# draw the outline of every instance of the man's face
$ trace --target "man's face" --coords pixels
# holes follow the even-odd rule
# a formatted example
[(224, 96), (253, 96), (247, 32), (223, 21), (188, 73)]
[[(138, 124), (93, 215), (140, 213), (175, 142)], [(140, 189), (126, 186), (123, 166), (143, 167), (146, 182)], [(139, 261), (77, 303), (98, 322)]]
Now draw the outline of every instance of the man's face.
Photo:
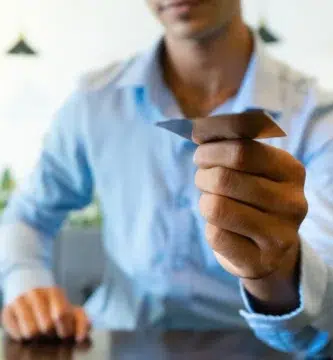
[(232, 18), (240, 9), (240, 0), (146, 0), (153, 12), (165, 27), (167, 33), (178, 38), (199, 39), (211, 34), (228, 25)]

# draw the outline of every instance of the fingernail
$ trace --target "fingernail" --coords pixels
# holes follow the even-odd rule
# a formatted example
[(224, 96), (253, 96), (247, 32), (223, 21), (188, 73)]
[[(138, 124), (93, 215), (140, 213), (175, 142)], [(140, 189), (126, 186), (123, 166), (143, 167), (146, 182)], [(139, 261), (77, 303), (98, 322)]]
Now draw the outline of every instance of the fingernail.
[(22, 337), (24, 340), (28, 340), (30, 337), (30, 333), (28, 329), (26, 328), (24, 329), (23, 327), (22, 331), (23, 329), (22, 333)]
[(79, 343), (83, 342), (84, 338), (81, 336), (77, 336), (76, 338), (76, 342)]
[(22, 340), (21, 336), (11, 335), (12, 339), (17, 342), (20, 342)]
[(23, 340), (29, 340), (30, 338), (30, 334), (26, 333), (24, 333), (22, 337)]

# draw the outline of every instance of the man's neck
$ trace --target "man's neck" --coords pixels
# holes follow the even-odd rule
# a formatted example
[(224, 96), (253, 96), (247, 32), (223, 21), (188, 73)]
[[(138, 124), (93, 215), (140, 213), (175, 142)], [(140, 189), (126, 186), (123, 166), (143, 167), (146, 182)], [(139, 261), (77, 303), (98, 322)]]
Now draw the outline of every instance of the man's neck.
[(166, 36), (164, 58), (163, 64), (165, 81), (174, 94), (183, 111), (186, 116), (203, 116), (207, 115), (216, 107), (222, 104), (228, 99), (237, 93), (247, 68), (253, 49), (253, 40), (250, 32), (240, 17), (232, 22), (227, 29), (223, 29), (220, 33), (214, 35), (201, 41), (189, 40), (179, 40)]

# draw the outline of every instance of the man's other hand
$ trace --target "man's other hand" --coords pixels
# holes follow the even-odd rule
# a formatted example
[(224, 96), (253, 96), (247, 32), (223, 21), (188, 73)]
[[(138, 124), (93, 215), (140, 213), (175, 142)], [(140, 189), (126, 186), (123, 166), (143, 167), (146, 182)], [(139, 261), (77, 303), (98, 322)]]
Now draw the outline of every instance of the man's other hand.
[(82, 342), (87, 339), (90, 329), (90, 324), (87, 316), (82, 307), (74, 307), (67, 299), (63, 291), (58, 288), (54, 287), (52, 288), (46, 288), (34, 289), (21, 296), (4, 308), (2, 312), (2, 323), (5, 330), (13, 339), (18, 341), (25, 340), (31, 340), (43, 336), (56, 336), (62, 339), (74, 337), (77, 342)]

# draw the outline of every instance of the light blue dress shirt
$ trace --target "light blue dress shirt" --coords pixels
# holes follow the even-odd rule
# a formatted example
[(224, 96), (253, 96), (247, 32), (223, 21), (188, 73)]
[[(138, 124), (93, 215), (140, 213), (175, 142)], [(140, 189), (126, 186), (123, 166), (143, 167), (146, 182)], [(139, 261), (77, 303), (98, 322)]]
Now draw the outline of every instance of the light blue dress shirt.
[[(226, 272), (217, 262), (205, 239), (204, 231), (205, 223), (199, 212), (198, 205), (200, 194), (194, 183), (195, 167), (192, 159), (196, 147), (192, 142), (156, 126), (156, 122), (183, 117), (175, 98), (165, 85), (158, 59), (159, 44), (149, 51), (117, 67), (87, 77), (58, 113), (52, 127), (47, 135), (39, 162), (32, 174), (13, 197), (3, 217), (0, 238), (0, 268), (6, 304), (32, 287), (53, 285), (53, 280), (47, 267), (50, 245), (70, 210), (79, 209), (89, 204), (96, 190), (104, 216), (103, 234), (107, 265), (104, 281), (84, 306), (95, 326), (116, 329), (131, 329), (147, 324), (168, 328), (213, 329), (237, 329), (251, 326), (259, 338), (277, 349), (315, 354), (329, 343), (330, 326), (322, 319), (333, 299), (333, 271), (328, 262), (333, 259), (333, 210), (332, 177), (333, 135), (332, 116), (325, 116), (325, 108), (321, 109), (319, 129), (310, 120), (318, 101), (312, 92), (300, 90), (302, 82), (295, 84), (292, 76), (287, 79), (287, 88), (282, 90), (288, 103), (288, 87), (297, 87), (295, 101), (300, 107), (290, 105), (280, 124), (290, 135), (285, 139), (264, 140), (269, 144), (285, 149), (305, 164), (315, 179), (309, 193), (316, 205), (305, 224), (305, 236), (310, 240), (302, 242), (302, 277), (300, 286), (301, 306), (294, 313), (281, 316), (266, 316), (254, 313), (244, 291), (240, 286), (238, 279)], [(266, 106), (273, 110), (281, 110), (274, 83), (270, 86), (270, 73), (264, 68), (264, 79), (258, 79), (257, 68), (263, 66), (259, 50), (254, 53), (238, 94), (213, 112), (217, 114), (243, 111), (249, 107)], [(259, 105), (253, 97), (258, 90), (258, 80), (265, 83), (260, 99), (267, 99)], [(309, 247), (307, 243), (316, 244), (321, 257)], [(332, 253), (323, 260), (328, 246)], [(279, 84), (284, 84), (286, 79), (281, 78)]]

